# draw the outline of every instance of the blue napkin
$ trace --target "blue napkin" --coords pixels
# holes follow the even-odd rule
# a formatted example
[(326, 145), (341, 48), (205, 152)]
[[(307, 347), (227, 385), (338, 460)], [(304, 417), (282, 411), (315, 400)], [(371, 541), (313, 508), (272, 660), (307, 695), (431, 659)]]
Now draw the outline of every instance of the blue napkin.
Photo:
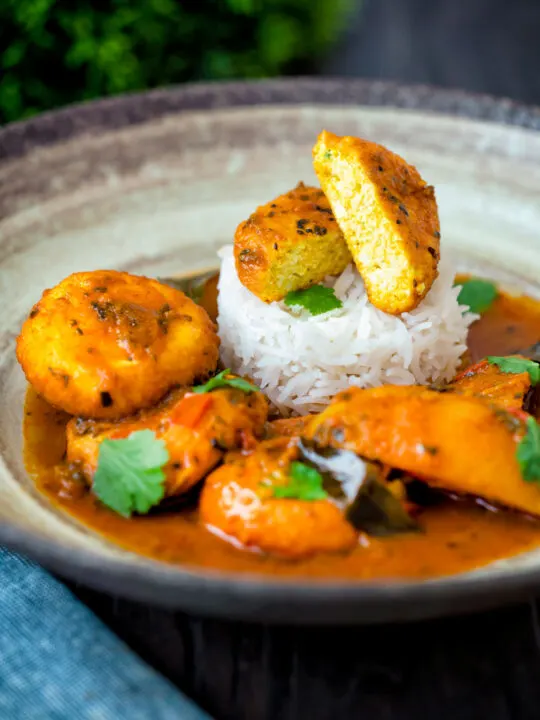
[(209, 716), (198, 708), (169, 682), (148, 666), (118, 638), (82, 603), (63, 585), (38, 566), (0, 547), (0, 719), (5, 720), (132, 720), (212, 720)]

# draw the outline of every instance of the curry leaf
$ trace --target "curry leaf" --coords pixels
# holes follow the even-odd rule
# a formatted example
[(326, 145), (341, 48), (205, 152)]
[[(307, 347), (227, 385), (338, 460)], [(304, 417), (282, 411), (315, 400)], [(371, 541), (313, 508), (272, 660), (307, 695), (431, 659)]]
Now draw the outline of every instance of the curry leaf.
[(348, 522), (357, 530), (376, 536), (388, 535), (419, 530), (418, 524), (408, 513), (401, 501), (392, 493), (384, 479), (380, 465), (364, 460), (351, 451), (337, 448), (321, 447), (312, 441), (302, 437), (299, 441), (299, 449), (304, 459), (316, 467), (323, 475), (323, 486), (335, 504), (342, 508)]
[(409, 514), (402, 503), (391, 491), (381, 478), (381, 468), (373, 463), (367, 463), (366, 476), (354, 500), (350, 503), (345, 512), (346, 519), (358, 530), (374, 536), (386, 536), (396, 534), (420, 531), (420, 526)]
[(133, 512), (145, 514), (164, 497), (165, 489), (165, 474), (162, 467), (168, 462), (169, 456), (163, 440), (157, 439), (151, 430), (142, 430), (131, 433), (126, 439), (105, 439), (99, 447), (98, 464), (93, 483), (93, 492), (105, 505), (121, 515), (129, 518)]

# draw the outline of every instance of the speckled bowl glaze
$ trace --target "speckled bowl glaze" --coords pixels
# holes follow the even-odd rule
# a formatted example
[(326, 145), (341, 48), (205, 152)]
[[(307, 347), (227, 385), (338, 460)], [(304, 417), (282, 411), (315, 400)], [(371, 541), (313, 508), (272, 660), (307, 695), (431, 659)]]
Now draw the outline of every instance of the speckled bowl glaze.
[(25, 381), (15, 359), (14, 344), (21, 322), (42, 291), (73, 271), (110, 267), (156, 275), (172, 274), (216, 263), (215, 249), (231, 240), (235, 227), (254, 207), (301, 180), (315, 182), (310, 150), (321, 128), (371, 138), (406, 156), (436, 188), (440, 210), (443, 248), (462, 265), (538, 295), (540, 263), (540, 110), (518, 106), (508, 101), (425, 88), (358, 81), (296, 80), (190, 86), (107, 100), (73, 107), (0, 129), (0, 397), (0, 541), (32, 557), (56, 572), (100, 589), (175, 608), (234, 618), (301, 623), (361, 623), (412, 619), (481, 608), (516, 600), (540, 589), (540, 550), (467, 574), (438, 581), (377, 584), (306, 583), (192, 570), (151, 561), (120, 549), (53, 509), (34, 491), (22, 464), (21, 422)]

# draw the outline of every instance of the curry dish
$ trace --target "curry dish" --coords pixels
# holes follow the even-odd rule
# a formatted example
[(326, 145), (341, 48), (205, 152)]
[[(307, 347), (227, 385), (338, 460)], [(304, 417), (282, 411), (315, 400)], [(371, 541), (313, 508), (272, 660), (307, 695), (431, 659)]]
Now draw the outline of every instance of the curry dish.
[[(237, 228), (234, 256), (238, 278), (258, 308), (301, 332), (312, 323), (322, 323), (332, 348), (337, 327), (346, 329), (351, 317), (338, 277), (354, 277), (355, 293), (366, 293), (360, 324), (367, 346), (387, 355), (370, 355), (369, 374), (344, 375), (344, 383), (317, 412), (292, 412), (285, 391), (283, 405), (272, 401), (255, 363), (251, 373), (222, 364), (228, 334), (219, 316), (229, 297), (218, 273), (189, 295), (157, 280), (108, 270), (75, 273), (44, 293), (23, 323), (16, 354), (29, 382), (24, 415), (25, 464), (37, 490), (61, 510), (125, 549), (165, 562), (237, 572), (347, 580), (436, 577), (466, 571), (540, 546), (540, 435), (538, 423), (540, 301), (507, 293), (487, 279), (458, 275), (444, 298), (446, 310), (433, 310), (428, 301), (437, 291), (440, 231), (434, 193), (411, 165), (379, 145), (322, 133), (314, 149), (315, 167), (323, 189), (301, 185), (262, 206)], [(409, 381), (422, 373), (412, 348), (446, 311), (453, 356), (447, 342), (432, 357), (425, 348), (421, 357), (432, 378), (429, 382)], [(325, 346), (312, 351), (314, 396), (325, 383)], [(401, 382), (385, 381), (399, 361), (411, 368)], [(385, 316), (393, 316), (393, 334), (384, 336)], [(466, 329), (466, 347), (459, 339)]]
[[(26, 399), (24, 430), (27, 467), (37, 486), (54, 504), (125, 548), (163, 561), (236, 571), (302, 576), (360, 579), (393, 577), (424, 578), (460, 572), (540, 546), (540, 524), (528, 516), (487, 509), (470, 500), (447, 499), (422, 510), (421, 520), (424, 532), (380, 538), (366, 536), (358, 546), (344, 553), (320, 553), (292, 562), (271, 554), (250, 552), (227, 543), (207, 530), (199, 515), (196, 499), (191, 499), (186, 505), (143, 516), (124, 518), (108, 509), (90, 492), (80, 477), (58, 471), (66, 452), (66, 428), (70, 420), (69, 416), (51, 406), (30, 387)], [(540, 325), (540, 304), (530, 299), (501, 294), (492, 306), (471, 329), (469, 341), (471, 360), (475, 362), (491, 354), (504, 355), (535, 343)], [(207, 298), (210, 313), (215, 307), (215, 301), (209, 294)]]

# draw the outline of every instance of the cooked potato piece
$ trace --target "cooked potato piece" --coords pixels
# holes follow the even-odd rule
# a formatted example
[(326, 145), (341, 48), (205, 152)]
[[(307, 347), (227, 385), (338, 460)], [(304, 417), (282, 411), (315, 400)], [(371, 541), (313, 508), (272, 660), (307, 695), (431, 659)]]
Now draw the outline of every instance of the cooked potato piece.
[(280, 301), (291, 291), (306, 288), (321, 281), (328, 275), (339, 275), (352, 260), (350, 252), (332, 213), (328, 201), (321, 190), (300, 183), (295, 189), (258, 208), (250, 218), (238, 226), (235, 236), (234, 253), (238, 276), (243, 285), (265, 302)]
[(296, 457), (296, 450), (287, 438), (279, 438), (261, 443), (254, 452), (246, 456), (237, 454), (205, 479), (199, 507), (202, 520), (210, 529), (218, 531), (246, 547), (294, 559), (322, 552), (346, 551), (355, 546), (358, 536), (339, 508), (328, 500), (311, 501), (273, 497), (271, 486), (265, 486), (269, 482), (280, 485), (287, 485), (290, 464)]
[(24, 323), (17, 344), (17, 356), (29, 382), (50, 404), (73, 415), (96, 418), (118, 418), (154, 404), (174, 385), (191, 385), (196, 380), (205, 378), (216, 369), (218, 358), (219, 341), (215, 327), (204, 310), (181, 292), (149, 278), (108, 270), (74, 273), (50, 290), (46, 290)]
[(189, 393), (185, 388), (174, 390), (157, 406), (116, 422), (87, 420), (72, 417), (67, 426), (67, 461), (81, 470), (90, 483), (97, 467), (100, 444), (106, 439), (112, 440), (126, 437), (136, 431), (146, 429), (152, 430), (158, 438), (164, 440), (169, 454), (169, 462), (166, 469), (166, 496), (178, 495), (188, 490), (209, 472), (222, 458), (224, 451), (250, 445), (252, 438), (262, 436), (268, 405), (263, 393), (255, 392), (247, 394), (237, 389), (221, 389), (202, 394)]
[(413, 310), (427, 294), (438, 274), (440, 228), (434, 190), (424, 182), (415, 168), (409, 165), (400, 157), (380, 145), (353, 137), (340, 137), (323, 130), (313, 148), (314, 166), (320, 182), (345, 237), (355, 263), (364, 280), (369, 299), (375, 307), (394, 315)]
[(485, 359), (460, 372), (448, 387), (456, 392), (467, 395), (475, 395), (490, 399), (494, 403), (501, 407), (508, 409), (522, 409), (531, 387), (531, 380), (528, 372), (516, 373), (505, 373), (496, 365), (490, 363)]
[(406, 471), (423, 480), (429, 485), (458, 493), (467, 494), (540, 516), (540, 485), (523, 481), (516, 455), (517, 446), (524, 432), (524, 419), (528, 416), (521, 411), (509, 412), (493, 405), (481, 398), (451, 393), (442, 393), (416, 386), (387, 386), (366, 390), (354, 388), (338, 394), (330, 406), (309, 425), (309, 437), (322, 445), (348, 449), (360, 455)]

